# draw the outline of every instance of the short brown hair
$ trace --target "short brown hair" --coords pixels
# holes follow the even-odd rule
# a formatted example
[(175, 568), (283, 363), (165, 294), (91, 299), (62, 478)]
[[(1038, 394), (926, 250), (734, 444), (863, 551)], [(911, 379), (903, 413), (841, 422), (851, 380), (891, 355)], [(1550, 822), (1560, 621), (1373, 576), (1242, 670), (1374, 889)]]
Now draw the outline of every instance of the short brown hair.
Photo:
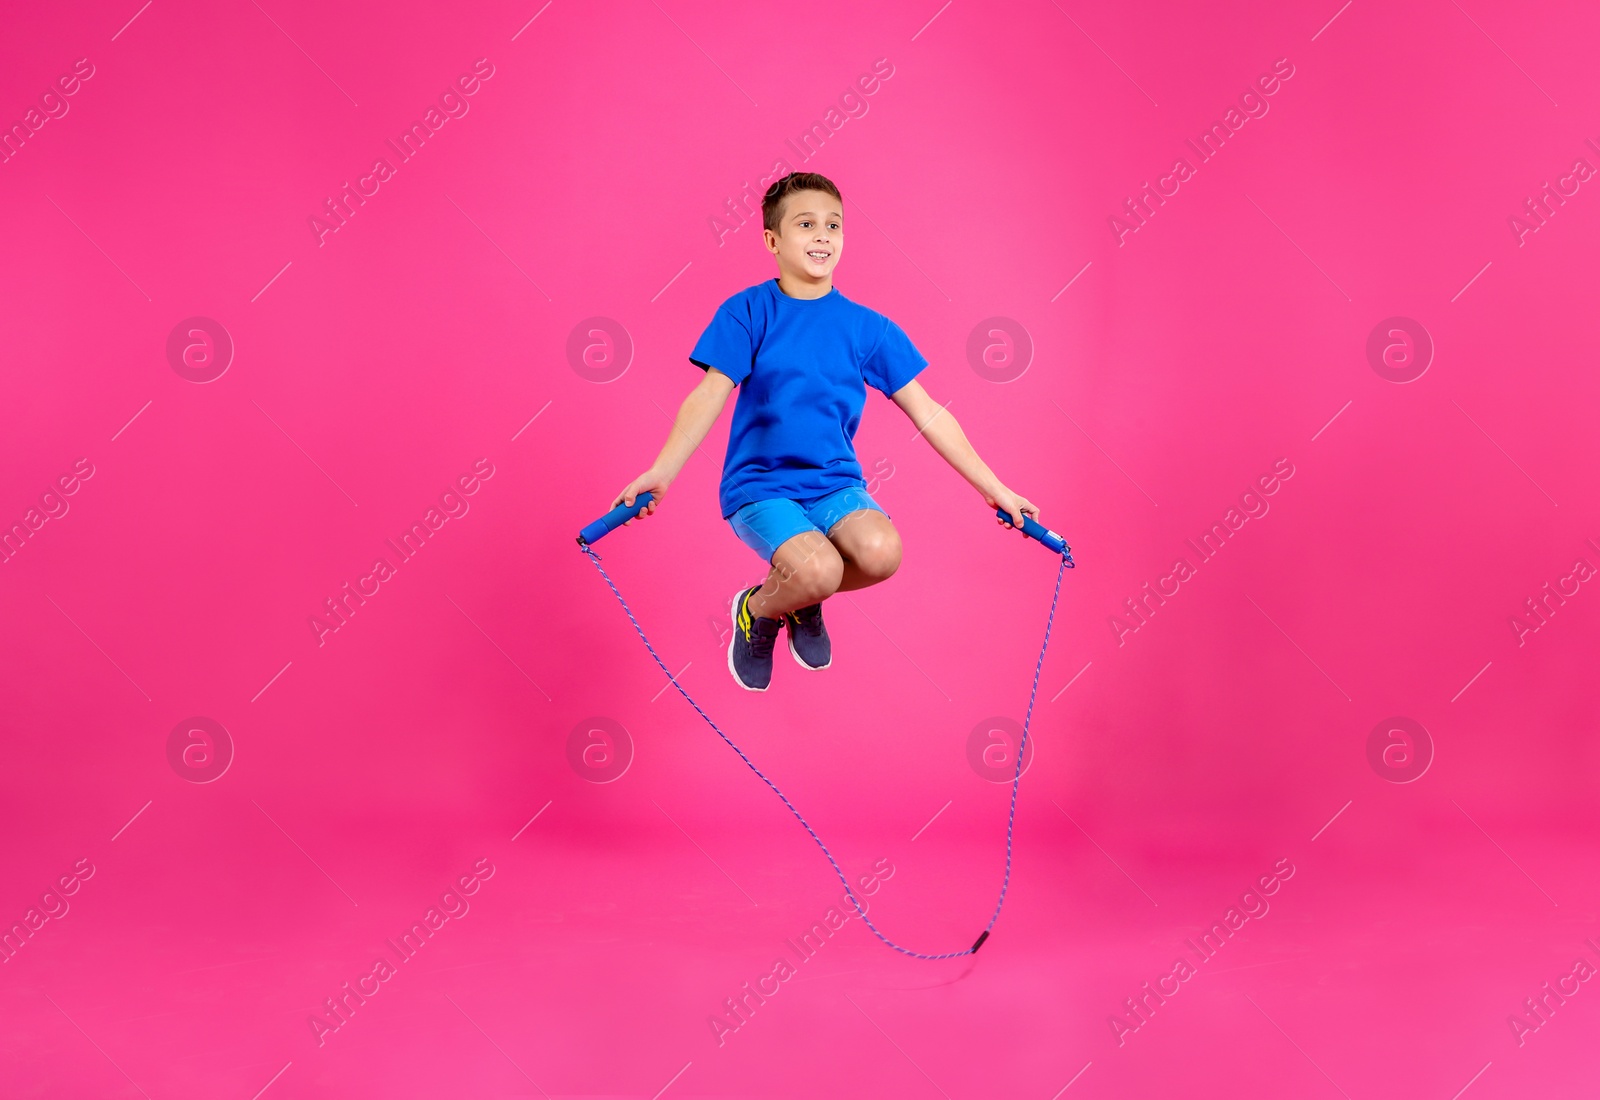
[(772, 184), (765, 193), (762, 202), (764, 228), (778, 233), (785, 199), (792, 193), (805, 190), (813, 190), (830, 194), (842, 204), (842, 196), (836, 185), (829, 178), (817, 173), (800, 172), (787, 175)]

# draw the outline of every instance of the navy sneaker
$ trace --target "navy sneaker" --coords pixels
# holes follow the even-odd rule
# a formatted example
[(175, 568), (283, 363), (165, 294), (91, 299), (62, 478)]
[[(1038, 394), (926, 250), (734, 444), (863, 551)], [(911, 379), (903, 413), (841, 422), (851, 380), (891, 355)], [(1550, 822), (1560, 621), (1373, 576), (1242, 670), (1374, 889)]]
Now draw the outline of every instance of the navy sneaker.
[(795, 659), (802, 667), (812, 670), (827, 669), (831, 664), (831, 642), (822, 618), (822, 604), (818, 603), (785, 615), (784, 622), (788, 629), (789, 649)]
[(764, 691), (768, 689), (771, 679), (774, 644), (781, 625), (778, 620), (753, 616), (748, 609), (748, 596), (758, 588), (752, 587), (738, 591), (733, 599), (731, 610), (733, 629), (729, 649), (728, 663), (735, 680), (747, 690)]

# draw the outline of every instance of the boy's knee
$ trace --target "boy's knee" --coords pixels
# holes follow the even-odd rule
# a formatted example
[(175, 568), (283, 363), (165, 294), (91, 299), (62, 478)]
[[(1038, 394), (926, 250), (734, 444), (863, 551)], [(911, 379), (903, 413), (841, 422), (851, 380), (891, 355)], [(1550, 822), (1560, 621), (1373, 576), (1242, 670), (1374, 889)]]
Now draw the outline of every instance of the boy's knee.
[(843, 562), (837, 552), (817, 552), (810, 557), (795, 570), (793, 581), (798, 591), (806, 596), (809, 602), (818, 602), (834, 595), (843, 579)]
[(879, 580), (887, 579), (898, 569), (902, 558), (902, 545), (897, 533), (890, 531), (873, 537), (860, 547), (854, 562), (857, 568), (865, 574)]
[(812, 537), (798, 536), (792, 545), (786, 544), (784, 551), (773, 561), (773, 571), (762, 591), (763, 598), (773, 598), (781, 591), (788, 597), (802, 601), (798, 606), (804, 606), (824, 600), (836, 592), (843, 578), (843, 562), (838, 552), (827, 539), (816, 532)]

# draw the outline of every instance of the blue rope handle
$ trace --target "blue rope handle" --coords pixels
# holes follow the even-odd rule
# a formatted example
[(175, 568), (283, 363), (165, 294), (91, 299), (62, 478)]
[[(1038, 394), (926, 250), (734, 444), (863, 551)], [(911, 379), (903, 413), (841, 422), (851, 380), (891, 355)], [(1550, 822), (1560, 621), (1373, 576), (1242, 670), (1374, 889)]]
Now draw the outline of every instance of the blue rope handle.
[(939, 954), (926, 954), (912, 951), (895, 943), (881, 932), (861, 907), (846, 876), (827, 847), (805, 819), (784, 794), (713, 721), (683, 688), (656, 652), (622, 595), (604, 568), (598, 555), (581, 537), (578, 545), (590, 558), (618, 600), (650, 654), (675, 688), (704, 720), (777, 795), (819, 846), (845, 887), (846, 895), (867, 927), (886, 945), (906, 955), (925, 960), (942, 960), (976, 953), (998, 920), (1008, 888), (1011, 869), (1014, 819), (1023, 760), (1041, 671), (1065, 571), (1072, 560), (1066, 555), (1062, 555), (1043, 641), (1035, 669), (1030, 697), (1017, 754), (1017, 763), (1007, 827), (1005, 872), (999, 896), (993, 915), (973, 946), (962, 951)]

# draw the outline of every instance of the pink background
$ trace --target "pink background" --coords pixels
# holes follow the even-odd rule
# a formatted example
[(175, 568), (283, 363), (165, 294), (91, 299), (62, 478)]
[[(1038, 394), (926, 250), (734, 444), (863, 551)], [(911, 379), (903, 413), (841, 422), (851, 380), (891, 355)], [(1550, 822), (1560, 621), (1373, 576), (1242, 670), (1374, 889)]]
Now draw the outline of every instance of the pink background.
[[(718, 1097), (1573, 1096), (1590, 1080), (1600, 998), (1585, 982), (1541, 1023), (1523, 1003), (1599, 952), (1594, 671), (1600, 599), (1587, 582), (1520, 638), (1510, 619), (1581, 560), (1599, 566), (1593, 314), (1600, 180), (1583, 184), (1521, 243), (1508, 219), (1581, 157), (1600, 168), (1595, 11), (1586, 4), (984, 4), (766, 5), (634, 2), (364, 5), (125, 3), (13, 6), (0, 67), (0, 117), (29, 134), (0, 169), (5, 335), (0, 523), (34, 523), (0, 565), (6, 742), (0, 924), (26, 924), (0, 971), (0, 1093), (8, 1097)], [(836, 285), (899, 322), (933, 363), (922, 378), (997, 473), (1075, 546), (1036, 707), (1007, 907), (979, 956), (934, 963), (899, 956), (853, 920), (803, 963), (789, 946), (838, 902), (838, 880), (788, 812), (668, 685), (572, 536), (652, 459), (696, 371), (685, 356), (723, 298), (776, 272), (753, 224), (718, 236), (710, 218), (782, 158), (840, 183), (848, 232)], [(886, 861), (871, 916), (895, 940), (929, 954), (967, 948), (994, 908), (1010, 791), (968, 765), (969, 735), (1023, 714), (1055, 569), (1050, 555), (1008, 533), (890, 403), (872, 398), (856, 445), (906, 548), (891, 582), (828, 603), (835, 667), (813, 677), (780, 652), (770, 694), (743, 693), (724, 671), (727, 598), (762, 571), (715, 509), (730, 406), (656, 514), (599, 545), (607, 566), (682, 684), (796, 803), (853, 878)], [(1126, 1005), (1281, 859), (1296, 870), (1212, 960), (1141, 1023)], [(458, 511), (321, 645), (309, 620), (433, 507)], [(435, 905), (460, 912), (321, 1042), (309, 1021)], [(1388, 317), (1411, 318), (1436, 347), (1425, 374), (1399, 385), (1372, 368), (1367, 338)], [(188, 318), (211, 318), (235, 345), (226, 373), (200, 384), (173, 369), (167, 339)], [(1004, 384), (979, 376), (967, 342), (993, 316), (1028, 334), (1027, 370)], [(1211, 561), (1187, 549), (1281, 458), (1296, 471)], [(1208, 162), (1187, 146), (1282, 57), (1294, 71)], [(408, 162), (387, 146), (482, 57), (494, 70)], [(786, 147), (881, 58), (892, 71), (807, 161)], [(1367, 757), (1397, 715), (1429, 731), (1432, 757), (1411, 783)], [(573, 367), (568, 338), (607, 317), (628, 369), (600, 383)], [(1183, 156), (1195, 174), (1120, 243), (1107, 219)], [(601, 718), (627, 732), (628, 769), (609, 783), (568, 750)], [(308, 219), (383, 156), (395, 173), (320, 242)], [(1183, 556), (1196, 572), (1133, 633), (1111, 621)], [(205, 748), (168, 760), (198, 715), (228, 731), (228, 769), (205, 783)], [(740, 1020), (724, 1004), (789, 956), (797, 973)], [(23, 120), (80, 57), (94, 66), (55, 119)], [(466, 899), (440, 900), (475, 865), (493, 870)], [(481, 458), (493, 476), (439, 502)], [(94, 475), (49, 496), (81, 457)]]

